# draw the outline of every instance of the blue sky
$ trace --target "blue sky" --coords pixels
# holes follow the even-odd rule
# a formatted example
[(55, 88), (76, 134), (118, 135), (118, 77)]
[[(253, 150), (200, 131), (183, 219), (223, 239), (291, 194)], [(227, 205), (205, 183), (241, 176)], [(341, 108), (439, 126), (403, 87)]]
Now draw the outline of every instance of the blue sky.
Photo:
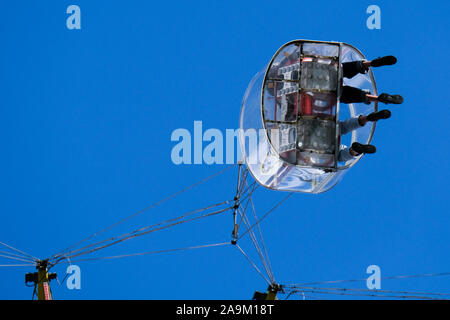
[[(188, 1), (167, 2), (73, 1), (3, 1), (0, 5), (0, 63), (2, 151), (0, 177), (0, 240), (43, 258), (115, 222), (184, 187), (225, 167), (221, 165), (173, 165), (170, 156), (174, 143), (170, 141), (171, 132), (178, 128), (192, 129), (194, 120), (202, 120), (204, 128), (236, 128), (243, 94), (252, 76), (263, 67), (282, 44), (293, 39), (335, 40), (353, 44), (369, 58), (392, 54), (398, 57), (397, 66), (375, 69), (375, 75), (380, 92), (401, 93), (405, 99), (404, 105), (390, 107), (393, 117), (378, 125), (373, 142), (379, 152), (360, 161), (334, 189), (321, 195), (296, 194), (261, 224), (276, 279), (281, 283), (365, 278), (367, 265), (379, 265), (383, 276), (450, 271), (450, 224), (448, 199), (449, 117), (445, 94), (448, 83), (449, 21), (447, 15), (449, 4), (444, 1), (310, 1)], [(56, 299), (250, 299), (254, 290), (265, 290), (266, 284), (235, 248), (227, 246), (179, 253), (80, 263), (83, 289), (72, 291), (55, 283), (52, 288)], [(110, 249), (104, 255), (139, 252), (226, 241), (230, 240), (232, 218), (227, 214), (134, 240)], [(112, 234), (175, 216), (190, 209), (232, 198), (235, 188), (236, 170), (232, 170), (209, 183), (159, 208), (149, 211)], [(27, 268), (1, 268), (0, 299), (30, 299), (32, 290), (24, 286), (24, 273), (34, 271)], [(384, 281), (381, 288), (392, 290), (450, 291), (450, 277)], [(254, 198), (260, 215), (286, 194), (260, 189)], [(67, 30), (66, 9), (71, 3), (81, 7), (81, 30)], [(381, 7), (381, 30), (368, 30), (366, 9), (371, 3)], [(54, 268), (63, 279), (66, 265)], [(364, 289), (364, 283), (354, 285)]]

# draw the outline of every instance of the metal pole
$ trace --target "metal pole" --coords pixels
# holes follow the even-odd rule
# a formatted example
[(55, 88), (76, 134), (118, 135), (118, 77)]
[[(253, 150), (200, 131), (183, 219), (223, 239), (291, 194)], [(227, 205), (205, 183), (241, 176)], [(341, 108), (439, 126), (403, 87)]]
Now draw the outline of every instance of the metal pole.
[(53, 300), (50, 285), (51, 280), (56, 279), (57, 277), (56, 273), (48, 273), (48, 260), (41, 260), (36, 262), (36, 266), (37, 272), (31, 273), (27, 273), (25, 276), (25, 282), (28, 286), (28, 283), (34, 283), (35, 292), (37, 291), (37, 296), (38, 300)]
[(50, 286), (50, 281), (47, 268), (47, 267), (46, 263), (44, 266), (39, 266), (38, 269), (38, 273), (37, 294), (38, 300), (52, 300), (52, 296)]

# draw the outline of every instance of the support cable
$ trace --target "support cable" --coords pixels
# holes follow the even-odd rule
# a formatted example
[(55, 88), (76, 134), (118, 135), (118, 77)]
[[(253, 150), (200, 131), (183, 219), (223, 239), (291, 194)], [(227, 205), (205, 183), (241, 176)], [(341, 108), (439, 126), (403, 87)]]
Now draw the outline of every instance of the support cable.
[[(252, 242), (262, 262), (264, 268), (271, 282), (273, 282), (273, 278), (272, 278), (268, 267), (261, 249), (253, 231), (252, 230), (249, 234)], [(246, 215), (240, 212), (239, 213), (241, 214), (245, 224), (248, 227), (246, 228), (250, 228), (250, 224)]]
[[(326, 284), (344, 283), (357, 282), (364, 282), (368, 280), (364, 278), (362, 279), (338, 280), (326, 281), (320, 281), (304, 283), (293, 284), (285, 285), (285, 287), (298, 287), (311, 285)], [(441, 276), (450, 276), (450, 272), (444, 272), (442, 273), (427, 273), (423, 274), (407, 275), (394, 276), (382, 277), (381, 280), (405, 279), (410, 278), (436, 277)]]
[(235, 245), (238, 249), (250, 263), (252, 266), (261, 276), (268, 284), (269, 285), (271, 285), (271, 283), (259, 269), (256, 265), (248, 256), (237, 243), (236, 245)]
[(249, 231), (263, 220), (271, 213), (283, 203), (291, 196), (294, 194), (292, 193), (290, 193), (280, 201), (271, 209), (267, 212), (258, 220), (252, 225), (250, 229), (249, 229), (245, 232), (239, 236), (238, 240), (240, 239), (248, 233)]
[[(261, 229), (259, 224), (258, 223), (257, 227), (262, 246), (269, 271), (269, 278), (270, 276), (272, 282), (275, 283), (275, 278), (274, 280), (273, 272), (270, 261), (267, 249), (265, 245)], [(255, 220), (256, 222), (258, 219), (256, 213), (256, 212), (252, 198), (251, 196), (250, 198), (249, 198), (252, 210)]]
[[(407, 295), (389, 295), (379, 294), (373, 293), (375, 294), (363, 293), (353, 293), (341, 292), (318, 290), (302, 290), (304, 289), (296, 291), (298, 292), (302, 292), (318, 294), (328, 294), (346, 296), (352, 296), (369, 297), (388, 298), (409, 299), (435, 300), (442, 300), (442, 299), (434, 297), (421, 296)], [(296, 293), (296, 292), (295, 290), (294, 293)]]
[(0, 254), (3, 254), (18, 258), (24, 259), (28, 261), (32, 261), (34, 262), (35, 260), (27, 256), (23, 255), (21, 255), (13, 253), (6, 251), (0, 250)]
[(55, 262), (51, 264), (53, 266), (65, 259), (68, 258), (72, 259), (79, 256), (89, 254), (100, 250), (114, 245), (125, 241), (131, 239), (151, 233), (157, 231), (178, 225), (180, 224), (189, 222), (218, 214), (227, 211), (231, 209), (229, 206), (228, 208), (205, 214), (201, 216), (189, 219), (182, 221), (175, 222), (166, 226), (161, 227), (143, 232), (135, 234), (130, 235), (122, 239), (117, 240), (113, 242), (94, 248), (90, 250), (83, 251), (76, 254), (70, 255), (66, 257), (62, 257)]
[(324, 290), (329, 291), (356, 292), (370, 293), (389, 294), (412, 295), (431, 296), (435, 296), (450, 297), (450, 293), (425, 292), (411, 291), (384, 290), (380, 289), (369, 289), (347, 288), (335, 288), (315, 287), (298, 287), (297, 289), (304, 290), (302, 289), (309, 290)]
[(26, 256), (31, 258), (35, 261), (39, 260), (39, 259), (25, 252), (13, 247), (12, 246), (0, 241), (0, 245), (2, 245), (10, 249)]
[(166, 220), (165, 221), (148, 226), (139, 228), (139, 229), (117, 236), (112, 237), (98, 242), (87, 245), (81, 248), (77, 249), (55, 256), (53, 259), (54, 260), (64, 256), (66, 257), (73, 254), (99, 245), (105, 243), (110, 242), (136, 234), (144, 231), (150, 229), (155, 228), (162, 225), (171, 223), (188, 217), (189, 216), (223, 205), (229, 204), (229, 200), (215, 204), (199, 209), (193, 210), (187, 213), (177, 217)]
[(97, 236), (105, 232), (110, 229), (114, 228), (123, 223), (161, 204), (199, 185), (227, 171), (231, 169), (235, 165), (232, 165), (211, 175), (193, 184), (162, 199), (156, 202), (145, 208), (140, 210), (133, 214), (128, 216), (121, 220), (95, 233), (94, 233), (87, 237), (64, 249), (52, 256), (51, 258), (62, 255), (61, 253), (65, 252), (91, 239), (92, 238)]
[(32, 260), (19, 258), (7, 255), (0, 254), (0, 257), (6, 258), (7, 259), (14, 260), (18, 261), (31, 263), (35, 261)]
[[(242, 208), (242, 203), (245, 202), (245, 204), (243, 208), (243, 210), (244, 214), (247, 210), (249, 203), (249, 201), (253, 193), (257, 188), (257, 187), (254, 183), (253, 185), (253, 189), (249, 191), (247, 195), (240, 201)], [(243, 216), (241, 216), (241, 220), (239, 222), (237, 226), (237, 230), (239, 230), (241, 225), (243, 221), (243, 219), (242, 221)]]
[(213, 247), (215, 247), (229, 245), (231, 244), (228, 242), (221, 242), (223, 243), (218, 243), (203, 245), (193, 246), (181, 248), (171, 249), (162, 250), (146, 252), (127, 254), (112, 256), (98, 257), (79, 259), (73, 260), (73, 262), (82, 262), (100, 260), (116, 259), (137, 256), (148, 255), (166, 253), (171, 252), (184, 251), (202, 248)]

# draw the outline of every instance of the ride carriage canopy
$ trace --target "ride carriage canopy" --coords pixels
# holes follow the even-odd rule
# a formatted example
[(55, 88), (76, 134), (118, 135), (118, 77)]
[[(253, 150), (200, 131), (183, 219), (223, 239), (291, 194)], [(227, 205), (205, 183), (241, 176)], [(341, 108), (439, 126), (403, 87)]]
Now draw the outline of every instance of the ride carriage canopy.
[[(327, 191), (338, 183), (349, 169), (360, 160), (361, 155), (343, 163), (338, 162), (339, 152), (343, 145), (349, 146), (354, 142), (369, 144), (374, 133), (376, 123), (370, 123), (345, 136), (340, 135), (340, 121), (378, 111), (377, 101), (368, 105), (363, 103), (341, 104), (339, 100), (343, 85), (359, 88), (376, 95), (377, 91), (372, 70), (349, 79), (343, 77), (342, 63), (366, 59), (357, 48), (345, 43), (302, 40), (294, 40), (283, 45), (275, 54), (267, 67), (255, 75), (248, 87), (243, 100), (240, 117), (240, 141), (244, 159), (254, 178), (262, 185), (270, 189), (311, 193), (319, 193)], [(257, 143), (251, 140), (249, 132), (259, 132)]]

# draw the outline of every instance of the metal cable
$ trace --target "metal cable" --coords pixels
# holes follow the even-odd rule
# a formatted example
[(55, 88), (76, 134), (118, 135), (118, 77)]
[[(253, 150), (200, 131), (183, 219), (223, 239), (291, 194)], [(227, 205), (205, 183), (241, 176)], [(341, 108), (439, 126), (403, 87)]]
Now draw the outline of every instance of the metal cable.
[(303, 290), (299, 290), (296, 292), (305, 292), (319, 294), (328, 294), (346, 296), (352, 296), (371, 297), (388, 298), (409, 299), (435, 300), (444, 300), (434, 297), (421, 296), (405, 295), (387, 295), (373, 294), (365, 293), (367, 294), (359, 293), (355, 293), (337, 292), (333, 291), (315, 290), (305, 290), (301, 289)]
[[(92, 253), (111, 246), (125, 241), (131, 239), (151, 233), (157, 231), (178, 225), (184, 223), (190, 222), (196, 220), (211, 216), (230, 210), (233, 207), (228, 207), (228, 208), (205, 214), (201, 216), (182, 221), (179, 221), (166, 226), (147, 231), (131, 235), (122, 239), (113, 242), (99, 247), (94, 248), (90, 250), (83, 251), (73, 255), (68, 256), (68, 258), (72, 259), (79, 256)], [(55, 265), (67, 257), (64, 257), (51, 264)]]
[(227, 171), (236, 165), (232, 165), (211, 175), (193, 184), (164, 198), (141, 210), (99, 231), (94, 233), (87, 237), (64, 249), (52, 256), (51, 259), (57, 256), (61, 256), (63, 252), (65, 252), (78, 245), (89, 240), (94, 237), (98, 236), (98, 235), (103, 233), (108, 230), (118, 226), (119, 225), (157, 206), (193, 188), (198, 185), (207, 181)]
[[(252, 242), (262, 262), (264, 268), (271, 282), (273, 282), (273, 280), (272, 278), (263, 254), (260, 247), (258, 242), (253, 231), (252, 230), (249, 234)], [(248, 229), (249, 227), (250, 229), (250, 224), (245, 214), (239, 211), (239, 214), (242, 215), (244, 222)]]
[[(416, 278), (429, 277), (444, 276), (450, 276), (450, 272), (445, 272), (443, 273), (428, 273), (424, 274), (408, 275), (382, 277), (381, 280), (389, 280), (397, 279)], [(344, 283), (357, 282), (366, 281), (368, 280), (364, 278), (362, 279), (338, 280), (326, 281), (321, 281), (305, 283), (291, 284), (285, 286), (288, 287), (292, 287), (292, 286), (296, 287), (312, 285), (323, 284)]]
[(252, 266), (261, 276), (268, 284), (269, 286), (271, 283), (265, 276), (258, 268), (255, 264), (242, 249), (237, 243), (236, 245), (235, 245), (244, 256), (249, 262)]
[(4, 254), (15, 257), (23, 259), (26, 259), (28, 261), (32, 261), (34, 262), (35, 260), (27, 256), (23, 255), (16, 254), (6, 251), (0, 250), (0, 254)]
[[(264, 253), (268, 267), (269, 271), (269, 276), (272, 282), (274, 283), (275, 281), (273, 274), (273, 272), (268, 254), (268, 252), (265, 245), (261, 229), (259, 224), (258, 223), (257, 227), (259, 234), (261, 242), (262, 248), (263, 246)], [(258, 219), (256, 213), (256, 212), (253, 201), (251, 195), (249, 198), (251, 206), (255, 220), (256, 222)]]
[[(249, 204), (249, 201), (252, 195), (255, 191), (259, 185), (258, 186), (253, 183), (253, 189), (250, 191), (248, 193), (244, 198), (240, 199), (240, 204), (241, 204), (246, 201), (243, 211), (246, 212), (247, 208)], [(241, 219), (238, 224), (237, 227), (237, 229), (238, 231), (243, 221), (242, 220), (242, 216)]]
[(396, 294), (411, 295), (434, 296), (440, 296), (444, 297), (445, 296), (450, 297), (450, 293), (425, 292), (411, 291), (401, 291), (391, 290), (373, 289), (369, 289), (347, 288), (336, 288), (314, 287), (298, 287), (295, 289), (299, 289), (301, 290), (305, 289), (310, 290), (321, 290), (334, 291), (357, 292), (365, 292), (385, 294)]
[(205, 245), (193, 246), (181, 248), (171, 249), (162, 250), (147, 252), (128, 254), (119, 255), (113, 256), (98, 257), (79, 259), (73, 260), (73, 262), (80, 262), (91, 261), (100, 260), (115, 259), (128, 257), (137, 256), (156, 254), (172, 252), (181, 251), (185, 251), (195, 249), (210, 247), (214, 247), (226, 245), (231, 245), (230, 242), (223, 242), (221, 243), (209, 244)]
[(22, 254), (31, 258), (36, 261), (39, 260), (39, 259), (25, 252), (13, 247), (12, 246), (0, 241), (0, 244), (9, 248), (10, 249)]
[(29, 262), (29, 263), (33, 262), (32, 260), (19, 258), (11, 256), (0, 254), (0, 258), (1, 257), (8, 259), (24, 262)]
[(245, 232), (239, 236), (238, 240), (240, 239), (247, 233), (256, 225), (258, 224), (263, 220), (272, 212), (283, 203), (291, 196), (294, 194), (292, 193), (290, 193), (280, 201), (271, 209), (265, 214), (257, 221), (252, 225), (250, 229), (249, 229)]
[(161, 225), (173, 222), (187, 217), (191, 215), (217, 207), (221, 205), (228, 204), (230, 201), (227, 200), (222, 202), (199, 209), (193, 210), (187, 213), (177, 217), (169, 219), (165, 221), (152, 225), (140, 228), (131, 232), (126, 233), (118, 236), (113, 237), (94, 243), (85, 246), (81, 248), (66, 252), (64, 254), (55, 256), (53, 259), (57, 259), (60, 257), (66, 257), (77, 252), (108, 242), (120, 239), (130, 235), (132, 235), (142, 231), (157, 227)]

